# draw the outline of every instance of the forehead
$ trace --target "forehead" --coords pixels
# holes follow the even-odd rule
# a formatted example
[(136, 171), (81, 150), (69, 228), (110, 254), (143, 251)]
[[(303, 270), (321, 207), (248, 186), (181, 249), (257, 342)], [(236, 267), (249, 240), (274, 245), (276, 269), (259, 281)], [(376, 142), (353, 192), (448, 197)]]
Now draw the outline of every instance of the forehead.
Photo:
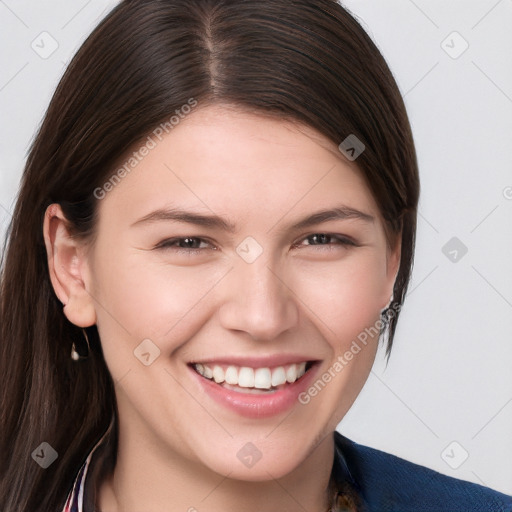
[(115, 169), (124, 169), (123, 176), (100, 203), (101, 211), (114, 211), (128, 221), (132, 221), (148, 212), (149, 208), (162, 207), (170, 203), (213, 212), (231, 212), (241, 219), (257, 218), (270, 220), (295, 208), (302, 210), (341, 202), (359, 208), (364, 208), (372, 214), (378, 216), (377, 207), (356, 164), (345, 159), (334, 143), (309, 126), (219, 106), (209, 106), (195, 110), (158, 138), (152, 133), (119, 161)]

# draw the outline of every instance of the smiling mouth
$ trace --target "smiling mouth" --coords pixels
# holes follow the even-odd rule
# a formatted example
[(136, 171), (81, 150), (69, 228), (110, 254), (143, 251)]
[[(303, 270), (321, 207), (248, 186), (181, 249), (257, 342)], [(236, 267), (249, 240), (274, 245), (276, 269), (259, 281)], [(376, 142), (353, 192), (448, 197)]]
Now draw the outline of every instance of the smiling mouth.
[(272, 368), (267, 367), (253, 368), (245, 366), (209, 364), (203, 363), (192, 363), (191, 366), (199, 375), (206, 379), (214, 382), (220, 386), (230, 390), (242, 393), (251, 393), (256, 394), (276, 392), (300, 380), (311, 368), (315, 363), (315, 361), (305, 361), (303, 362), (279, 366)]

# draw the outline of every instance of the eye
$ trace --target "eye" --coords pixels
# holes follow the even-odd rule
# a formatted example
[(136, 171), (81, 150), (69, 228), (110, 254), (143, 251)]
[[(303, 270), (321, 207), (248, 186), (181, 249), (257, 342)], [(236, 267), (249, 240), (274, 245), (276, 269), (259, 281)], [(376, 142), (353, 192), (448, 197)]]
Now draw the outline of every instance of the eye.
[[(216, 248), (212, 243), (205, 239), (200, 237), (178, 237), (164, 240), (157, 245), (155, 249), (173, 250), (175, 252), (189, 255), (194, 254), (199, 254), (209, 249), (216, 250)], [(359, 245), (353, 240), (345, 236), (325, 233), (316, 233), (307, 236), (293, 246), (298, 248), (310, 246), (320, 247), (324, 247), (328, 250), (334, 249), (334, 246), (352, 246), (356, 247)]]
[(154, 249), (159, 249), (174, 250), (179, 253), (196, 254), (210, 248), (215, 249), (215, 248), (211, 243), (204, 239), (199, 237), (182, 237), (180, 238), (176, 238), (164, 240), (157, 245)]
[(325, 233), (316, 233), (303, 238), (299, 243), (295, 244), (295, 247), (313, 246), (326, 246), (330, 248), (329, 246), (335, 245), (348, 246), (352, 246), (356, 247), (359, 245), (353, 240), (345, 236), (341, 235), (336, 235)]

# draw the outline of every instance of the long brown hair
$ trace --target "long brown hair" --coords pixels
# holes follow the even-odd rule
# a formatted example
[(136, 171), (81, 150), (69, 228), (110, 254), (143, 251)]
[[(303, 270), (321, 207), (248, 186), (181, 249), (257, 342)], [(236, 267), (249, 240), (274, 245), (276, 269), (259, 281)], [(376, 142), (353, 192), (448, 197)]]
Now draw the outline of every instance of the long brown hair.
[[(44, 212), (50, 203), (59, 203), (75, 235), (87, 240), (94, 236), (98, 200), (93, 191), (109, 179), (119, 158), (194, 97), (200, 105), (224, 103), (267, 115), (301, 122), (318, 130), (338, 145), (353, 133), (366, 147), (356, 161), (384, 217), (391, 244), (396, 234), (402, 233), (401, 263), (394, 288), (393, 314), (386, 326), (388, 358), (391, 349), (399, 311), (406, 292), (413, 260), (419, 183), (415, 149), (406, 110), (394, 78), (380, 52), (354, 17), (335, 0), (125, 0), (115, 7), (86, 40), (70, 64), (58, 86), (29, 153), (2, 258), (0, 301), (0, 371), (2, 382), (0, 393), (0, 511), (5, 512), (61, 511), (66, 495), (85, 456), (107, 427), (116, 407), (114, 386), (104, 360), (96, 327), (87, 328), (93, 354), (84, 362), (70, 360), (71, 343), (82, 338), (81, 330), (67, 321), (51, 285), (42, 230)], [(30, 455), (44, 441), (59, 454), (55, 462), (43, 470)]]

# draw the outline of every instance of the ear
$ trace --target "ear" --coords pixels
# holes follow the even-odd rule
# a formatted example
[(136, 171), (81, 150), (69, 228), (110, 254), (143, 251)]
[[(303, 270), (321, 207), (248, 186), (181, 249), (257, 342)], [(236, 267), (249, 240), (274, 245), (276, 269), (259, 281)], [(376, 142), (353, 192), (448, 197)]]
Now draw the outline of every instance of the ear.
[(87, 327), (96, 324), (96, 313), (93, 300), (86, 288), (83, 277), (86, 263), (85, 248), (78, 240), (73, 238), (69, 232), (68, 225), (61, 208), (59, 204), (52, 204), (46, 209), (43, 226), (43, 230), (48, 262), (50, 279), (57, 297), (64, 305), (63, 311), (69, 321), (80, 327)]
[(387, 308), (393, 295), (393, 290), (397, 275), (400, 267), (401, 257), (402, 235), (398, 234), (394, 243), (394, 247), (387, 249), (386, 264), (386, 296), (385, 303), (383, 303), (382, 308), (383, 309)]

